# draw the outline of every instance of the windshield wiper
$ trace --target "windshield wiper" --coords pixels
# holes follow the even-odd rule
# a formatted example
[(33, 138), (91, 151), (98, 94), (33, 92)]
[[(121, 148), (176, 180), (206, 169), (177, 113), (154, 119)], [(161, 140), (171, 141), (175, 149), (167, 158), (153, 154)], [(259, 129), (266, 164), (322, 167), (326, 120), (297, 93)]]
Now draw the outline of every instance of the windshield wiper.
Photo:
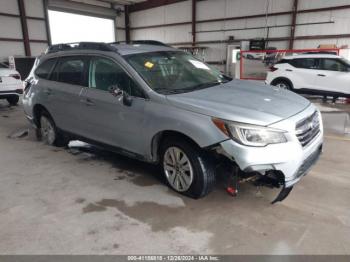
[(155, 91), (162, 94), (175, 94), (182, 93), (182, 89), (172, 89), (162, 88), (158, 88), (153, 90)]
[(169, 94), (174, 94), (185, 93), (203, 89), (211, 87), (217, 85), (223, 84), (228, 82), (231, 80), (226, 80), (226, 81), (219, 82), (221, 81), (216, 81), (204, 83), (199, 84), (191, 87), (174, 89), (161, 88), (155, 89), (156, 92), (160, 92), (164, 94), (164, 93)]
[(214, 82), (209, 82), (196, 85), (192, 87), (185, 89), (191, 91), (198, 90), (211, 87), (213, 86), (222, 84), (228, 82), (228, 81), (223, 82), (217, 81), (212, 81)]

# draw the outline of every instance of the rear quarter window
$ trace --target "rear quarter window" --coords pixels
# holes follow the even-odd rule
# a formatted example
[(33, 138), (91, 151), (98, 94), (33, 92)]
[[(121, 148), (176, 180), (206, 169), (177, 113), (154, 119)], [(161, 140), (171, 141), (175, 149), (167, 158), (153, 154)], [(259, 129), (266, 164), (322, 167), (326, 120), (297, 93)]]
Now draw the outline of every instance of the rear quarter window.
[(43, 79), (49, 79), (51, 73), (53, 68), (56, 63), (57, 59), (49, 59), (40, 64), (39, 67), (36, 69), (35, 74), (36, 76)]

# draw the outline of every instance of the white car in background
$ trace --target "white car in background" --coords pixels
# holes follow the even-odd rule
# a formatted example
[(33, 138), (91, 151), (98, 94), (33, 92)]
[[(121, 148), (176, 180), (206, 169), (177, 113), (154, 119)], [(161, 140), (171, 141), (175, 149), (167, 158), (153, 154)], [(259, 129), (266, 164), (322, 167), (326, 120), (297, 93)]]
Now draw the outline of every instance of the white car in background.
[(252, 60), (262, 60), (264, 57), (266, 53), (262, 52), (256, 52), (252, 51), (248, 53), (243, 53), (242, 56), (247, 59)]
[(20, 96), (23, 92), (23, 86), (20, 75), (16, 70), (10, 69), (4, 64), (0, 62), (0, 99), (7, 99), (8, 103), (11, 105), (15, 105), (17, 104), (19, 100), (19, 94)]
[(347, 60), (339, 56), (330, 54), (306, 54), (304, 55), (286, 56), (269, 69), (270, 71), (267, 76), (266, 83), (285, 89), (289, 89), (298, 93), (313, 94), (327, 96), (331, 96), (335, 99), (339, 97), (350, 97), (350, 62)]

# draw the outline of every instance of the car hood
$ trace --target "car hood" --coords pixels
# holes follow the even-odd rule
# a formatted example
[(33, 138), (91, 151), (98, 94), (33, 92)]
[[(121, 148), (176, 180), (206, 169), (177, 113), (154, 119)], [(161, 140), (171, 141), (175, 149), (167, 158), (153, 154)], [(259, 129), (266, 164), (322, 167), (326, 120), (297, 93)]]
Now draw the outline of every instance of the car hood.
[(239, 80), (234, 80), (227, 83), (219, 85), (209, 88), (186, 93), (167, 96), (168, 101), (173, 105), (180, 108), (202, 114), (227, 120), (258, 125), (269, 125), (290, 117), (300, 112), (311, 104), (308, 100), (292, 92), (256, 82)]

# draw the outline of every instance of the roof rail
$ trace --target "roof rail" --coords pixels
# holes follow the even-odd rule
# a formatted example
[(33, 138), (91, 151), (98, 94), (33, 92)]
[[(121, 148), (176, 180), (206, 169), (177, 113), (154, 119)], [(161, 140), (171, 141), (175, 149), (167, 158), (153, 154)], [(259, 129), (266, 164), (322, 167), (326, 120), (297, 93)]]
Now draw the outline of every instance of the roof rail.
[(134, 40), (132, 41), (127, 42), (125, 41), (121, 41), (110, 43), (113, 44), (142, 44), (149, 45), (164, 46), (168, 47), (170, 46), (162, 42), (154, 40)]
[(52, 45), (47, 48), (46, 53), (52, 53), (61, 51), (78, 50), (90, 50), (109, 51), (117, 51), (117, 49), (111, 45), (106, 43), (98, 42), (77, 42), (75, 43), (69, 43)]
[(337, 55), (337, 51), (310, 51), (302, 53), (303, 54), (326, 54), (333, 55)]

